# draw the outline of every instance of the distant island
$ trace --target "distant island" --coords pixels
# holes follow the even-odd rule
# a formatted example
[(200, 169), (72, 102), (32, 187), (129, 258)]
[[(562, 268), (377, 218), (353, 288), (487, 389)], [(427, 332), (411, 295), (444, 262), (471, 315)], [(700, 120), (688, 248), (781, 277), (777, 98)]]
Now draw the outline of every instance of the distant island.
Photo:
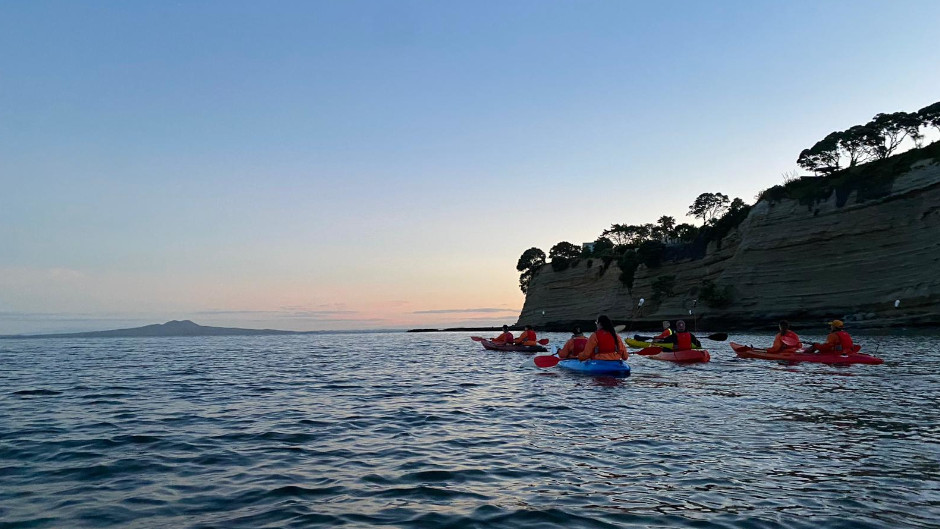
[(314, 334), (321, 331), (310, 331), (306, 332), (265, 329), (250, 329), (204, 326), (195, 323), (189, 320), (174, 320), (163, 324), (154, 324), (134, 328), (87, 332), (58, 334), (22, 335), (1, 335), (0, 339), (49, 338), (96, 338), (119, 337), (187, 337), (210, 336), (250, 336)]

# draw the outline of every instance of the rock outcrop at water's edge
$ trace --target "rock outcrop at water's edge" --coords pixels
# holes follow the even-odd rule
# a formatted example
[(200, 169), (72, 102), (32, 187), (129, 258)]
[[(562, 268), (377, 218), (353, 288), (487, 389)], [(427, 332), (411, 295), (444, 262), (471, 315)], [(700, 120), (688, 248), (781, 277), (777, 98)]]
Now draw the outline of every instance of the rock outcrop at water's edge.
[[(694, 317), (698, 328), (774, 328), (774, 321), (784, 318), (820, 326), (824, 319), (843, 318), (851, 328), (898, 327), (905, 326), (940, 327), (940, 158), (919, 160), (893, 179), (889, 191), (859, 199), (857, 189), (847, 196), (834, 191), (823, 201), (760, 200), (745, 220), (719, 242), (710, 243), (703, 258), (666, 262), (653, 270), (642, 265), (636, 271), (632, 292), (619, 282), (620, 271), (614, 261), (606, 270), (597, 258), (589, 269), (584, 258), (576, 266), (557, 273), (547, 264), (532, 279), (518, 323), (564, 331), (572, 322), (590, 322), (598, 313), (606, 313), (618, 321), (632, 321), (638, 326), (656, 328), (657, 320), (687, 318), (695, 300)], [(706, 280), (727, 291), (731, 301), (724, 307), (710, 306), (698, 298)], [(653, 281), (664, 276), (674, 276), (672, 294), (654, 295)], [(638, 299), (645, 298), (646, 303), (637, 309)]]

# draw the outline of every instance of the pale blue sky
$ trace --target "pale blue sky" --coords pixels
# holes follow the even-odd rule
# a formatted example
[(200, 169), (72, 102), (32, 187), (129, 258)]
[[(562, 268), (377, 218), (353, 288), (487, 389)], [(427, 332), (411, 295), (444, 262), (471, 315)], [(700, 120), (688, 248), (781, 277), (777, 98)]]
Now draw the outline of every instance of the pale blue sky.
[(186, 318), (207, 324), (306, 329), (377, 328), (513, 322), (522, 303), (514, 262), (527, 247), (591, 240), (612, 223), (648, 223), (665, 214), (681, 217), (699, 192), (719, 191), (751, 201), (757, 192), (779, 182), (801, 151), (831, 131), (864, 122), (879, 112), (917, 109), (940, 99), (940, 69), (936, 51), (940, 1), (560, 2), (29, 2), (0, 2), (0, 333), (94, 329)]

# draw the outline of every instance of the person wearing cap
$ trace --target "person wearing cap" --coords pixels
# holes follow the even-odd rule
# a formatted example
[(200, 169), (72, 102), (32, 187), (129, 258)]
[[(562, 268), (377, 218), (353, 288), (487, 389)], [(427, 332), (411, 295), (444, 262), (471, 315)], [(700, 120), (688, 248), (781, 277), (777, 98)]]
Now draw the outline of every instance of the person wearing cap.
[(532, 326), (527, 324), (524, 328), (525, 330), (521, 333), (519, 337), (515, 338), (513, 341), (514, 344), (518, 344), (530, 346), (538, 345), (537, 340), (537, 336)]
[(651, 341), (656, 342), (661, 340), (666, 339), (673, 335), (674, 333), (670, 327), (670, 323), (667, 319), (662, 322), (663, 332), (658, 335), (653, 337)]
[(576, 326), (572, 332), (572, 336), (558, 352), (557, 355), (560, 359), (575, 358), (584, 350), (588, 340), (584, 335), (580, 327)]
[(772, 347), (767, 350), (768, 353), (776, 353), (791, 352), (799, 349), (802, 345), (797, 334), (789, 329), (789, 322), (785, 320), (781, 320), (778, 325), (779, 332), (776, 336)]
[(670, 343), (674, 344), (673, 350), (677, 351), (690, 350), (694, 347), (701, 348), (701, 343), (693, 334), (687, 331), (684, 320), (678, 320), (676, 324), (676, 332), (667, 338), (662, 340), (662, 343)]
[(829, 322), (830, 332), (825, 343), (814, 343), (803, 353), (810, 353), (817, 352), (821, 354), (826, 353), (834, 353), (849, 354), (853, 352), (854, 345), (851, 337), (844, 329), (844, 323), (840, 320), (834, 320)]
[(495, 343), (513, 343), (513, 336), (509, 329), (507, 325), (502, 325), (502, 333), (497, 337), (490, 340)]

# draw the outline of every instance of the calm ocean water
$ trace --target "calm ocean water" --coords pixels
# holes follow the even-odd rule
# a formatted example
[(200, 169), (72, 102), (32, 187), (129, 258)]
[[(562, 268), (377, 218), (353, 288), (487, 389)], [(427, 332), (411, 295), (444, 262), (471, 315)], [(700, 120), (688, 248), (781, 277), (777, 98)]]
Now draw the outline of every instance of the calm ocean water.
[[(793, 528), (940, 527), (940, 337), (857, 337), (865, 351), (884, 357), (886, 365), (843, 368), (736, 359), (726, 343), (706, 342), (713, 354), (710, 365), (680, 366), (634, 356), (630, 378), (588, 377), (534, 367), (529, 354), (485, 352), (464, 333), (385, 334), (270, 337), (0, 340), (0, 527), (261, 528), (336, 526), (447, 527), (598, 527)], [(731, 335), (737, 341), (767, 345), (771, 337)]]

